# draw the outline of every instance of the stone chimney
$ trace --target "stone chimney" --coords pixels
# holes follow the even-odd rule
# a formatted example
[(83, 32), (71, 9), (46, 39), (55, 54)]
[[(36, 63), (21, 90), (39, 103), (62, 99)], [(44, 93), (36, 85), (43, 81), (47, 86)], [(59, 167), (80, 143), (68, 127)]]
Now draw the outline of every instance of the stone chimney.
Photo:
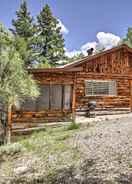
[(94, 55), (93, 54), (94, 48), (91, 48), (87, 50), (88, 56)]

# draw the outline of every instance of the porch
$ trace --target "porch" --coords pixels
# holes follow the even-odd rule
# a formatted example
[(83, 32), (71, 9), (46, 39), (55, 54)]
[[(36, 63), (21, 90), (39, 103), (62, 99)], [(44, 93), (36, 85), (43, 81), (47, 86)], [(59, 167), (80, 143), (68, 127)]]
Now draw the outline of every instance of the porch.
[[(84, 125), (88, 125), (86, 124), (93, 126), (94, 123), (98, 123), (111, 120), (116, 120), (122, 118), (132, 117), (132, 113), (128, 110), (130, 109), (118, 109), (120, 110), (114, 109), (116, 110), (105, 111), (101, 111), (103, 112), (97, 110), (96, 112), (96, 116), (91, 118), (85, 116), (84, 112), (76, 112), (75, 119), (76, 119), (76, 123), (79, 124)], [(55, 128), (58, 127), (63, 126), (67, 125), (66, 126), (71, 124), (71, 123), (70, 119), (69, 121), (59, 121), (61, 122), (56, 121), (48, 123), (49, 122), (41, 123), (37, 122), (37, 123), (28, 122), (24, 123), (13, 123), (12, 131), (12, 135), (16, 136), (17, 135), (27, 135), (37, 131), (44, 131), (49, 127)]]
[(34, 77), (37, 82), (40, 89), (40, 95), (37, 99), (33, 100), (30, 98), (25, 98), (24, 102), (20, 104), (19, 108), (13, 108), (12, 115), (12, 130), (17, 130), (22, 129), (40, 127), (38, 128), (43, 128), (45, 124), (55, 122), (65, 122), (73, 120), (75, 116), (75, 97), (75, 77), (74, 72), (69, 71), (65, 71), (57, 70), (51, 69), (49, 70), (36, 70), (32, 71)]

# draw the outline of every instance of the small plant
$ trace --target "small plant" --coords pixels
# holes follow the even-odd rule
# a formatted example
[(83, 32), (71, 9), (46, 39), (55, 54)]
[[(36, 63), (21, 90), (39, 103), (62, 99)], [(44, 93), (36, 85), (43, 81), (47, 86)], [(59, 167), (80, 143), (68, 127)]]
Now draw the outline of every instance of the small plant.
[(15, 144), (8, 144), (0, 147), (0, 155), (13, 155), (24, 151), (25, 150), (23, 146), (22, 145), (18, 143), (13, 143)]
[(130, 167), (132, 170), (132, 163), (130, 163), (129, 165), (129, 169)]
[(71, 130), (78, 129), (80, 128), (80, 124), (76, 124), (74, 121), (68, 126), (67, 130)]
[(60, 135), (55, 138), (56, 141), (63, 141), (69, 138), (71, 136), (68, 134), (62, 134), (64, 135)]

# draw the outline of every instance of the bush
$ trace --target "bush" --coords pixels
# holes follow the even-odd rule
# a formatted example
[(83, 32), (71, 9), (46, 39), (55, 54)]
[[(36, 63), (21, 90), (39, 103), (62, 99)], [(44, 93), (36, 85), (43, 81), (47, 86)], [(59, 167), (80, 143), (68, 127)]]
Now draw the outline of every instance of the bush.
[(81, 128), (80, 127), (80, 125), (75, 123), (76, 122), (72, 122), (68, 127), (67, 130), (72, 130)]
[(0, 147), (0, 155), (13, 155), (17, 153), (23, 152), (24, 151), (24, 147), (20, 144), (19, 143), (15, 143), (13, 144), (8, 144)]

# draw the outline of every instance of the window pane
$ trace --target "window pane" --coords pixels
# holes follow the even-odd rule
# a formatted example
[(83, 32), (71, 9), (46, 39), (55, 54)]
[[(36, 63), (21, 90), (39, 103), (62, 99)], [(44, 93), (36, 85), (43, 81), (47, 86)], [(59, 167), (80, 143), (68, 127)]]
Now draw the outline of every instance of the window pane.
[(51, 105), (51, 109), (61, 109), (62, 107), (62, 86), (60, 85), (52, 85), (51, 88), (51, 103), (50, 101)]
[(109, 82), (93, 82), (93, 94), (96, 95), (108, 95), (109, 93)]
[(71, 109), (71, 90), (72, 90), (70, 85), (65, 85), (64, 88), (64, 103), (63, 101), (64, 105), (64, 109), (69, 110), (67, 109)]
[(117, 90), (116, 81), (111, 81), (109, 85), (109, 94), (112, 95), (117, 95), (117, 91), (116, 88)]
[(116, 81), (104, 81), (88, 80), (90, 81), (85, 81), (85, 94), (90, 96), (99, 95), (116, 95)]
[(22, 102), (20, 106), (22, 106), (20, 108), (24, 111), (36, 111), (36, 100), (34, 100), (30, 98), (25, 98), (24, 102)]
[(37, 100), (37, 111), (40, 111), (49, 109), (49, 95), (50, 97), (49, 92), (49, 85), (41, 85), (40, 88), (40, 95)]

